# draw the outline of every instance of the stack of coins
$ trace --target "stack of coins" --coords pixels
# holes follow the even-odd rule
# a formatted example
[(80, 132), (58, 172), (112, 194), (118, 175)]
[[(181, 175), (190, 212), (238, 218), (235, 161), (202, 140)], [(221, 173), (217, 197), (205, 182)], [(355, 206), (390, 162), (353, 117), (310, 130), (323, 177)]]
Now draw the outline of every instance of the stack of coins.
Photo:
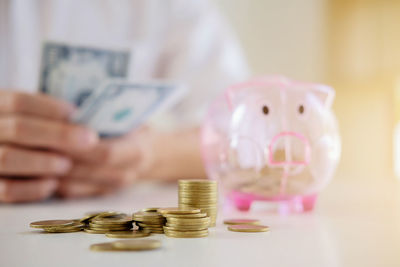
[(165, 218), (156, 210), (146, 209), (144, 209), (148, 211), (140, 211), (133, 214), (133, 219), (135, 223), (139, 228), (140, 230), (151, 231), (149, 232), (154, 233), (163, 234), (164, 232), (163, 227), (165, 223)]
[(32, 222), (29, 226), (33, 228), (38, 228), (50, 233), (65, 233), (76, 232), (81, 231), (84, 227), (85, 225), (77, 220), (48, 220), (44, 221), (42, 221)]
[(179, 207), (186, 208), (199, 208), (202, 213), (206, 213), (210, 218), (210, 225), (211, 227), (216, 225), (217, 209), (218, 200), (217, 187), (217, 182), (209, 180), (200, 180), (179, 180), (178, 196), (179, 200)]
[(210, 224), (210, 218), (204, 213), (200, 213), (200, 209), (188, 208), (165, 208), (159, 210), (165, 217), (167, 221), (166, 226), (164, 226), (164, 231), (165, 235), (169, 237), (182, 238), (193, 238), (204, 237), (208, 236), (208, 228)]
[(83, 230), (88, 233), (101, 234), (105, 234), (114, 231), (127, 231), (132, 229), (132, 219), (127, 216), (127, 215), (123, 213), (113, 212), (101, 212), (101, 213), (89, 215), (81, 219), (81, 222), (87, 223), (87, 227)]

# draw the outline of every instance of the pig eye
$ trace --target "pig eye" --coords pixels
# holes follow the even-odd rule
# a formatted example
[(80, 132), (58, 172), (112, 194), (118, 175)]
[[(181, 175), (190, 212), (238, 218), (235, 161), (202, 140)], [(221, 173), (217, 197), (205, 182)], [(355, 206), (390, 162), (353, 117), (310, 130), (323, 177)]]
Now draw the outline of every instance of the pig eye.
[(269, 107), (266, 105), (265, 104), (262, 108), (262, 111), (264, 115), (268, 115), (269, 113)]
[(299, 105), (298, 108), (298, 113), (300, 114), (304, 114), (305, 112), (305, 110), (304, 105)]

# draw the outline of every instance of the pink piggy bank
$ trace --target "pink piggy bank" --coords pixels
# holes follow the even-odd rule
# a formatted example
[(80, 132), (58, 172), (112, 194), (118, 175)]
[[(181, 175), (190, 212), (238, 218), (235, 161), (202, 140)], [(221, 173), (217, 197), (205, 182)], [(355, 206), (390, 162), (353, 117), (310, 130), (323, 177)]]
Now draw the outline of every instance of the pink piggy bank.
[(222, 190), (228, 201), (240, 210), (249, 210), (253, 201), (273, 201), (277, 204), (278, 211), (297, 212), (312, 210), (319, 192), (332, 178), (340, 157), (341, 145), (337, 122), (331, 108), (335, 92), (329, 86), (294, 81), (281, 77), (263, 77), (232, 86), (225, 91), (211, 106), (203, 126), (201, 139), (203, 158), (209, 178), (218, 180)]

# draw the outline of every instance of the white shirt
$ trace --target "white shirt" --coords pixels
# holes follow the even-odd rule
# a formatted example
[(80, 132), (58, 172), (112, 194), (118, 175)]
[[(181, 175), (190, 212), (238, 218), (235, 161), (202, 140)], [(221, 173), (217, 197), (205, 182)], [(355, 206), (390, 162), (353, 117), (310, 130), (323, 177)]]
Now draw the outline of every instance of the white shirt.
[(47, 40), (97, 47), (118, 47), (131, 49), (133, 55), (129, 71), (129, 78), (142, 80), (159, 78), (178, 81), (189, 86), (189, 94), (174, 110), (164, 116), (168, 117), (167, 121), (182, 125), (191, 125), (199, 122), (210, 100), (216, 97), (227, 85), (244, 79), (248, 73), (247, 66), (237, 41), (226, 23), (214, 6), (202, 0), (37, 0), (0, 0), (0, 88), (22, 90), (34, 92), (38, 87), (42, 43)]

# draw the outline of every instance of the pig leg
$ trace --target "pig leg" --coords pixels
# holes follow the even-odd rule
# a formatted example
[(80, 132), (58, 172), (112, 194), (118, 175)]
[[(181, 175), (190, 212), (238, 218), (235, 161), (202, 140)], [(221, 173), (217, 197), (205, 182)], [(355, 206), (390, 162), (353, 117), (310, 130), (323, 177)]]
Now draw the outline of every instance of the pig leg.
[(234, 206), (237, 209), (241, 211), (247, 211), (249, 210), (254, 199), (250, 194), (245, 194), (235, 191), (230, 194), (229, 198), (231, 202)]
[(307, 195), (302, 197), (302, 202), (303, 210), (304, 212), (311, 211), (313, 210), (317, 199), (317, 194), (313, 194), (311, 195)]

